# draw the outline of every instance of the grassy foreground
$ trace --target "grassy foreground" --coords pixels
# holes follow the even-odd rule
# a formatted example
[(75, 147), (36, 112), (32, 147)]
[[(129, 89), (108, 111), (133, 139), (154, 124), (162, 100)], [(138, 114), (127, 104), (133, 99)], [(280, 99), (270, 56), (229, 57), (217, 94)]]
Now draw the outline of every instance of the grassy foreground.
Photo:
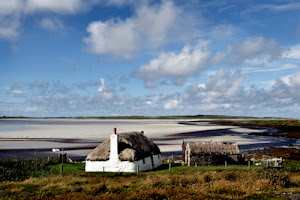
[[(60, 175), (60, 164), (50, 163), (46, 168), (42, 167), (38, 168), (34, 167), (30, 169), (32, 177), (19, 181), (4, 181), (0, 182), (0, 198), (3, 199), (111, 199), (283, 199), (282, 194), (295, 195), (300, 192), (300, 162), (292, 162), (279, 170), (253, 166), (250, 173), (247, 166), (229, 165), (226, 170), (223, 166), (199, 166), (195, 171), (195, 167), (179, 166), (172, 167), (171, 174), (168, 170), (168, 165), (166, 164), (160, 169), (155, 171), (139, 173), (84, 173), (84, 164), (64, 164), (64, 176)], [(36, 168), (40, 172), (36, 174), (31, 172)], [(8, 171), (3, 168), (1, 173), (5, 173)]]

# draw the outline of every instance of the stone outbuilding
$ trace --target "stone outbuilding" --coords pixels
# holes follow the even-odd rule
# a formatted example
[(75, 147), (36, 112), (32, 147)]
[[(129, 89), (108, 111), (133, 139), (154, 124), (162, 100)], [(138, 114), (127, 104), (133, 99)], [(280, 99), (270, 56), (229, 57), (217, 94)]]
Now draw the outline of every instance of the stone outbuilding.
[(161, 153), (159, 147), (145, 136), (143, 132), (129, 132), (117, 134), (115, 128), (114, 134), (108, 139), (102, 143), (97, 147), (86, 157), (85, 172), (127, 172), (146, 171), (151, 170), (158, 167), (162, 164)]
[(224, 164), (226, 160), (228, 164), (235, 164), (244, 162), (244, 159), (240, 153), (239, 147), (238, 147), (237, 143), (227, 142), (183, 142), (182, 146), (182, 150), (183, 160), (188, 166), (196, 165), (194, 164), (197, 163), (197, 165), (215, 165)]

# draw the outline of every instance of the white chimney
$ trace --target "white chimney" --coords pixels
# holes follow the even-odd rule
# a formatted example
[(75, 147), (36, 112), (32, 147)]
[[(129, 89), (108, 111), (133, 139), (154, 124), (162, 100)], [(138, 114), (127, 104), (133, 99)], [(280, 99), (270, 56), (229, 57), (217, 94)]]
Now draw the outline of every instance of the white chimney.
[(116, 160), (120, 159), (118, 157), (118, 139), (117, 130), (118, 129), (114, 128), (114, 135), (113, 133), (110, 137), (110, 160)]

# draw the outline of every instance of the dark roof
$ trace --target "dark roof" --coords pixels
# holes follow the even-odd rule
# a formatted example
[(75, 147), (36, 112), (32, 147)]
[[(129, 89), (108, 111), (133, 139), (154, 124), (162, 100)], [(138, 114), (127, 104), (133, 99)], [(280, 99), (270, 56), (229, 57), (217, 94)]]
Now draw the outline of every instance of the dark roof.
[(239, 154), (240, 152), (237, 143), (225, 142), (188, 142), (189, 147), (192, 154), (195, 153), (214, 153), (231, 154)]
[[(160, 150), (157, 145), (150, 140), (143, 134), (140, 132), (125, 132), (127, 133), (122, 133), (118, 134), (119, 143), (118, 147), (119, 159), (122, 161), (131, 161), (131, 162), (139, 160), (150, 156), (153, 155), (161, 154)], [(104, 161), (109, 160), (110, 152), (110, 139), (108, 139), (102, 143), (97, 147), (87, 156), (86, 160), (89, 161)]]

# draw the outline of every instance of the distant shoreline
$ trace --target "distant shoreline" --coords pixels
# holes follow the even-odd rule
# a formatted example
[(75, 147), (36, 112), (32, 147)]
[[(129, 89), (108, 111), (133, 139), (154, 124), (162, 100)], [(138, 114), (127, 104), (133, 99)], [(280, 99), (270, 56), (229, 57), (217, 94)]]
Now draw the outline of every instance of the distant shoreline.
[[(35, 117), (15, 116), (4, 116), (0, 117), (0, 119), (258, 119), (258, 117), (244, 116), (238, 116), (218, 115), (184, 115), (156, 116), (144, 116), (135, 115), (131, 116), (87, 116), (67, 117)], [(263, 117), (263, 119), (269, 119), (274, 117)], [(273, 118), (276, 119), (281, 119), (279, 118)]]

